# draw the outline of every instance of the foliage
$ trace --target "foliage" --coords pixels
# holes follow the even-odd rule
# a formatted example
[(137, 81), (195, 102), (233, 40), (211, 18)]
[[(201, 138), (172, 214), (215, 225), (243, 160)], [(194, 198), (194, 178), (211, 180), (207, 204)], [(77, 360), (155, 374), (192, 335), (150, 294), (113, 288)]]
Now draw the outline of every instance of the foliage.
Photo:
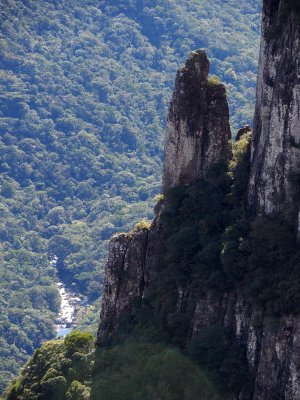
[(42, 347), (36, 351), (31, 359), (22, 370), (21, 377), (14, 381), (7, 390), (4, 396), (4, 400), (23, 400), (43, 398), (44, 400), (49, 399), (87, 400), (89, 397), (89, 392), (93, 355), (91, 343), (91, 335), (82, 333), (77, 331), (67, 335), (64, 341), (52, 341), (44, 343)]
[(177, 350), (166, 347), (158, 344), (133, 343), (127, 343), (110, 349), (96, 350), (95, 369), (93, 376), (92, 383), (91, 400), (100, 400), (104, 399), (117, 400), (155, 400), (159, 398), (163, 398), (167, 400), (215, 400), (219, 399), (217, 392), (205, 376), (188, 358), (184, 356)]
[[(233, 181), (229, 203), (232, 208), (230, 222), (224, 233), (223, 241), (222, 262), (229, 283), (244, 289), (247, 297), (254, 303), (265, 309), (266, 313), (273, 316), (296, 312), (300, 294), (300, 277), (298, 269), (300, 262), (300, 253), (296, 241), (296, 234), (294, 229), (280, 214), (267, 217), (258, 217), (253, 221), (247, 214), (245, 204), (245, 197), (247, 190), (250, 160), (250, 144), (251, 134), (247, 133), (235, 145), (230, 168)], [(295, 196), (298, 189), (295, 180), (292, 180)]]
[(71, 383), (71, 384), (67, 392), (66, 393), (66, 400), (89, 400), (90, 398), (90, 392), (88, 387), (75, 380)]
[(212, 381), (216, 384), (220, 391), (229, 391), (239, 393), (240, 391), (250, 379), (247, 363), (246, 350), (235, 341), (233, 337), (226, 335), (221, 326), (211, 326), (202, 330), (199, 335), (194, 337), (189, 344), (188, 349), (188, 353), (195, 362), (207, 372)]
[[(18, 250), (12, 250), (6, 253), (0, 263), (1, 276), (0, 293), (0, 356), (1, 360), (0, 365), (0, 375), (2, 380), (0, 387), (3, 391), (5, 382), (10, 381), (18, 369), (20, 364), (25, 362), (30, 354), (40, 345), (42, 340), (49, 339), (55, 335), (53, 324), (59, 307), (59, 299), (56, 285), (55, 284), (55, 270), (49, 263), (45, 254), (38, 252), (34, 252), (24, 249)], [(39, 245), (36, 241), (34, 245)]]
[(248, 262), (248, 272), (245, 278), (245, 281), (248, 294), (254, 302), (264, 307), (268, 314), (278, 316), (287, 313), (293, 313), (297, 311), (300, 298), (300, 274), (299, 270), (300, 260), (300, 251), (295, 238), (295, 232), (279, 215), (274, 218), (261, 218), (257, 220), (252, 224), (248, 242), (249, 249)]
[(164, 199), (164, 194), (160, 193), (158, 194), (154, 197), (154, 200), (158, 203), (162, 202)]
[[(55, 345), (51, 342), (38, 350), (25, 369), (21, 378), (13, 383), (4, 400), (21, 400), (40, 393), (45, 397), (85, 399), (91, 386), (91, 400), (112, 399), (156, 399), (159, 395), (171, 400), (182, 399), (210, 399), (229, 394), (237, 394), (252, 384), (247, 362), (245, 346), (237, 341), (233, 332), (220, 326), (211, 326), (201, 329), (187, 342), (191, 319), (196, 301), (209, 294), (211, 300), (221, 301), (222, 295), (229, 290), (238, 288), (253, 305), (258, 305), (267, 316), (277, 317), (285, 313), (298, 312), (300, 285), (299, 267), (300, 261), (300, 252), (296, 245), (296, 235), (294, 230), (278, 216), (262, 217), (252, 220), (246, 212), (245, 197), (249, 174), (249, 157), (250, 135), (246, 134), (234, 145), (232, 161), (229, 166), (222, 162), (212, 166), (205, 177), (191, 186), (173, 188), (165, 197), (165, 206), (160, 216), (164, 225), (164, 234), (157, 277), (149, 289), (147, 299), (136, 303), (129, 317), (124, 314), (111, 347), (97, 350), (92, 381), (90, 377), (92, 365), (91, 351), (92, 335), (74, 332)], [(183, 295), (178, 303), (178, 293), (188, 292), (188, 296)], [(187, 349), (185, 357), (179, 350)], [(178, 349), (168, 347), (174, 344)]]
[(94, 338), (92, 334), (85, 333), (78, 331), (74, 330), (71, 334), (67, 335), (64, 341), (64, 346), (65, 344), (67, 354), (70, 356), (74, 355), (74, 353), (79, 351), (82, 352), (90, 352), (93, 346)]
[(220, 78), (214, 75), (211, 75), (208, 80), (208, 85), (213, 86), (220, 85), (221, 83), (221, 82)]
[[(176, 70), (192, 49), (206, 47), (211, 61), (213, 74), (217, 74), (228, 86), (233, 128), (252, 120), (260, 21), (260, 1), (217, 0), (213, 2), (189, 0), (185, 2), (164, 0), (102, 1), (13, 1), (4, 0), (1, 4), (0, 18), (1, 30), (0, 65), (0, 234), (2, 259), (0, 287), (1, 305), (0, 330), (1, 349), (0, 358), (0, 391), (41, 341), (55, 336), (53, 327), (57, 310), (58, 294), (55, 284), (57, 270), (60, 277), (94, 301), (101, 293), (103, 274), (109, 239), (113, 233), (126, 230), (142, 218), (152, 218), (153, 196), (160, 190), (160, 170), (165, 117)], [(89, 319), (89, 323), (97, 324), (97, 311)]]
[[(51, 398), (86, 399), (91, 386), (91, 399), (155, 399), (161, 394), (167, 399), (219, 398), (219, 394), (237, 393), (252, 383), (247, 364), (245, 347), (236, 341), (234, 333), (219, 326), (211, 326), (201, 330), (187, 343), (187, 357), (179, 352), (178, 348), (185, 348), (196, 299), (200, 299), (209, 294), (210, 298), (218, 301), (224, 292), (237, 288), (244, 293), (248, 301), (264, 310), (265, 314), (274, 317), (287, 313), (297, 312), (300, 299), (300, 278), (299, 274), (300, 252), (296, 245), (296, 236), (294, 230), (278, 216), (262, 217), (252, 220), (246, 211), (245, 198), (249, 175), (249, 153), (251, 134), (245, 134), (234, 146), (232, 159), (229, 165), (221, 162), (212, 166), (203, 179), (188, 187), (176, 187), (164, 196), (165, 206), (160, 216), (164, 226), (158, 276), (149, 289), (147, 300), (136, 303), (130, 317), (124, 315), (111, 348), (97, 349), (93, 376), (91, 381), (93, 335), (73, 332), (62, 342), (50, 342), (37, 351), (19, 379), (12, 384), (6, 395), (5, 400), (35, 399), (38, 394)], [(178, 308), (178, 293), (184, 293), (188, 287), (188, 296), (182, 298)], [(175, 345), (177, 350), (168, 346)]]
[(166, 197), (166, 206), (161, 215), (165, 228), (164, 248), (162, 252), (163, 276), (161, 285), (168, 285), (182, 286), (192, 278), (199, 291), (218, 290), (224, 288), (223, 284), (220, 254), (222, 244), (221, 239), (228, 219), (226, 198), (230, 191), (230, 180), (228, 176), (226, 164), (222, 162), (212, 167), (207, 175), (207, 180), (201, 180), (189, 187), (181, 187), (171, 190)]
[[(218, 400), (220, 396), (209, 380), (193, 362), (177, 350), (163, 345), (151, 343), (125, 343), (110, 349), (98, 349), (95, 355), (90, 351), (88, 334), (85, 338), (86, 347), (82, 345), (83, 333), (78, 344), (78, 332), (66, 337), (65, 341), (54, 341), (45, 343), (35, 354), (23, 370), (22, 375), (10, 385), (4, 396), (4, 400), (47, 399), (86, 400), (90, 398), (94, 400), (108, 399), (113, 400), (136, 400), (140, 399), (155, 400), (162, 396), (167, 400)], [(67, 347), (70, 341), (77, 343), (75, 351), (71, 355)], [(95, 366), (91, 374), (95, 359)], [(90, 387), (92, 392), (90, 397)]]
[(135, 233), (141, 230), (149, 230), (151, 225), (151, 221), (149, 221), (144, 219), (140, 221), (135, 225), (135, 226), (132, 231), (132, 233)]
[(247, 268), (247, 263), (244, 259), (248, 257), (247, 237), (249, 233), (249, 215), (246, 203), (247, 188), (249, 183), (250, 163), (251, 132), (245, 134), (234, 144), (228, 172), (231, 179), (231, 190), (227, 198), (228, 215), (229, 219), (226, 228), (223, 233), (222, 240), (222, 248), (221, 257), (223, 269), (226, 275), (226, 279), (229, 287), (233, 287), (238, 284), (239, 286)]

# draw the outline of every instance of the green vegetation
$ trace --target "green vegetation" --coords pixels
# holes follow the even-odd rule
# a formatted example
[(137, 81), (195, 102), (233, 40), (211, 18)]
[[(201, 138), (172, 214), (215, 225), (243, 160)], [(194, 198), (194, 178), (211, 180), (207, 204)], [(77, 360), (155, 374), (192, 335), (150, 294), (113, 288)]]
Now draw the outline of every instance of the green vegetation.
[(224, 268), (230, 283), (238, 286), (244, 290), (248, 298), (253, 304), (258, 305), (270, 316), (278, 317), (285, 313), (293, 313), (297, 311), (300, 297), (300, 276), (299, 272), (300, 254), (295, 237), (295, 230), (278, 215), (273, 217), (259, 218), (249, 224), (249, 221), (240, 221), (228, 228), (222, 256)]
[[(94, 355), (92, 349), (90, 336), (79, 332), (74, 332), (61, 341), (46, 342), (35, 354), (23, 370), (20, 378), (15, 380), (10, 386), (4, 396), (5, 400), (35, 400), (39, 399), (72, 400), (155, 400), (162, 397), (166, 400), (216, 400), (220, 398), (216, 390), (207, 378), (192, 361), (177, 350), (159, 344), (141, 343), (128, 343), (109, 349), (98, 349)], [(92, 372), (95, 361), (95, 366)]]
[[(42, 340), (51, 338), (55, 335), (53, 323), (57, 314), (59, 303), (57, 288), (55, 284), (55, 269), (50, 265), (46, 256), (42, 251), (33, 252), (25, 249), (12, 249), (5, 253), (3, 258), (0, 262), (1, 277), (0, 290), (0, 375), (0, 389), (3, 390), (5, 383), (10, 381), (18, 369), (40, 344)], [(36, 235), (32, 232), (26, 236), (27, 241), (36, 239)]]
[(188, 353), (191, 359), (198, 365), (206, 371), (207, 375), (219, 390), (220, 392), (227, 390), (230, 392), (237, 392), (248, 383), (249, 385), (251, 379), (248, 368), (246, 353), (246, 349), (241, 346), (234, 338), (225, 333), (222, 327), (218, 326), (212, 326), (202, 330), (196, 337), (191, 340), (188, 346)]
[(208, 85), (213, 86), (219, 85), (222, 84), (220, 78), (214, 75), (211, 75), (208, 80)]
[(245, 286), (248, 293), (253, 302), (263, 306), (268, 314), (278, 316), (283, 314), (297, 312), (300, 298), (300, 273), (299, 269), (300, 261), (300, 251), (295, 239), (295, 232), (279, 215), (274, 218), (265, 218), (259, 219), (252, 224), (250, 233), (247, 245), (250, 249), (248, 257), (248, 270), (245, 279)]
[(158, 344), (148, 344), (140, 343), (136, 344), (129, 343), (109, 349), (96, 351), (95, 369), (93, 375), (91, 396), (91, 400), (155, 400), (161, 398), (168, 400), (219, 400), (217, 392), (199, 368), (177, 350)]
[[(300, 252), (296, 242), (296, 232), (280, 215), (250, 219), (245, 206), (245, 198), (249, 174), (251, 133), (248, 133), (235, 143), (231, 162), (227, 171), (226, 166), (216, 165), (211, 169), (205, 181), (201, 181), (187, 188), (183, 187), (176, 188), (170, 192), (166, 200), (167, 205), (161, 216), (165, 225), (165, 234), (160, 285), (177, 293), (176, 287), (185, 287), (190, 282), (196, 296), (209, 292), (217, 294), (226, 290), (237, 287), (245, 292), (250, 301), (261, 306), (267, 314), (274, 316), (297, 311), (300, 293)], [(166, 319), (173, 305), (168, 302), (170, 309), (163, 307)], [(169, 333), (172, 340), (176, 339), (176, 331), (172, 328)], [(171, 293), (165, 290), (165, 302)], [(178, 324), (181, 333), (183, 324)]]
[[(249, 146), (251, 134), (247, 133), (235, 144), (233, 156), (230, 166), (233, 183), (230, 197), (228, 198), (231, 209), (230, 214), (231, 221), (225, 231), (223, 239), (222, 262), (229, 283), (242, 288), (250, 300), (264, 309), (267, 314), (277, 317), (283, 314), (296, 312), (299, 303), (300, 293), (300, 276), (299, 272), (300, 258), (300, 251), (296, 241), (296, 234), (294, 228), (278, 214), (267, 217), (262, 217), (251, 220), (247, 214), (245, 206), (245, 195), (248, 182), (250, 158)], [(295, 198), (299, 195), (298, 179), (295, 175), (291, 181)]]
[[(252, 120), (259, 34), (260, 4), (258, 0), (237, 2), (233, 0), (199, 1), (105, 1), (5, 1), (1, 7), (0, 88), (0, 209), (1, 271), (0, 294), (0, 391), (40, 343), (55, 336), (53, 327), (59, 304), (56, 282), (58, 275), (94, 301), (99, 298), (109, 237), (115, 232), (129, 229), (133, 223), (152, 216), (152, 197), (159, 192), (163, 134), (167, 106), (177, 68), (191, 50), (206, 47), (214, 73), (226, 84), (229, 97), (233, 129)], [(93, 335), (74, 332), (61, 341), (46, 342), (34, 355), (7, 391), (5, 400), (53, 399), (86, 400), (92, 388), (92, 399), (155, 399), (161, 394), (166, 399), (218, 399), (218, 393), (238, 392), (245, 383), (250, 384), (244, 349), (233, 340), (233, 333), (216, 326), (200, 331), (185, 348), (194, 300), (207, 293), (216, 299), (225, 291), (238, 287), (254, 305), (258, 305), (272, 318), (296, 311), (300, 300), (300, 252), (297, 248), (293, 229), (278, 216), (251, 220), (244, 205), (249, 172), (249, 133), (236, 143), (230, 165), (220, 163), (212, 167), (206, 178), (189, 187), (176, 187), (162, 199), (167, 204), (161, 215), (165, 228), (160, 263), (160, 273), (146, 302), (135, 304), (135, 318), (124, 317), (113, 347), (96, 351), (94, 376)], [(82, 321), (92, 329), (98, 307)], [(190, 295), (178, 306), (178, 293), (188, 286)], [(150, 227), (145, 219), (135, 225), (133, 232)], [(297, 184), (294, 195), (299, 196), (299, 176), (292, 176), (290, 181)], [(219, 79), (212, 75), (208, 84), (219, 84)], [(134, 342), (124, 342), (124, 336)]]
[(158, 194), (154, 197), (154, 200), (157, 202), (155, 203), (159, 203), (163, 201), (164, 199), (164, 194), (160, 193)]
[(39, 349), (35, 353), (31, 359), (25, 366), (22, 371), (21, 377), (15, 380), (10, 386), (4, 396), (6, 400), (33, 400), (37, 399), (76, 400), (89, 400), (92, 362), (94, 357), (93, 350), (93, 335), (75, 331), (65, 337), (65, 341), (51, 341), (46, 343)]
[(137, 223), (134, 227), (132, 231), (133, 234), (141, 230), (149, 230), (151, 225), (151, 221), (143, 219)]
[[(168, 103), (176, 71), (192, 49), (206, 47), (211, 61), (212, 69), (228, 86), (233, 128), (252, 120), (260, 19), (260, 0), (235, 2), (219, 0), (213, 2), (189, 0), (184, 2), (163, 0), (103, 1), (56, 0), (14, 1), (3, 0), (1, 4), (0, 18), (1, 30), (0, 63), (0, 206), (1, 273), (0, 286), (1, 307), (0, 328), (0, 392), (40, 341), (54, 336), (53, 326), (58, 302), (54, 266), (47, 261), (57, 256), (57, 269), (61, 277), (94, 301), (101, 293), (104, 266), (110, 237), (114, 232), (130, 230), (135, 221), (152, 217), (153, 196), (159, 192), (163, 135)], [(96, 306), (94, 316), (90, 313), (83, 323), (96, 326), (98, 311)]]

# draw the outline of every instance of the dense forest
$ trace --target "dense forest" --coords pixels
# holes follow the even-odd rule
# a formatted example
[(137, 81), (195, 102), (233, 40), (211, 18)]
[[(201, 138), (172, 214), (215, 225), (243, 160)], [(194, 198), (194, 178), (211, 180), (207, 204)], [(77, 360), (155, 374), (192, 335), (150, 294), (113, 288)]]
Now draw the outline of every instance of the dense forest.
[(1, 242), (0, 279), (0, 392), (41, 341), (55, 337), (54, 324), (59, 307), (57, 275), (75, 289), (85, 293), (92, 302), (100, 296), (109, 237), (115, 232), (130, 229), (140, 218), (151, 219), (155, 195), (160, 191), (163, 138), (167, 108), (176, 70), (192, 49), (203, 47), (207, 49), (212, 65), (212, 72), (226, 83), (230, 105), (233, 129), (251, 121), (253, 113), (261, 6), (259, 0), (239, 1), (230, 0), (204, 1), (137, 0), (125, 1), (103, 0), (27, 1), (4, 0), (1, 4), (0, 88), (0, 238)]
[[(37, 350), (22, 373), (22, 377), (11, 384), (7, 394), (4, 400), (21, 400), (43, 398), (43, 399), (68, 400), (139, 400), (143, 399), (154, 400), (163, 395), (165, 400), (199, 399), (199, 395), (204, 400), (220, 400), (218, 392), (209, 381), (203, 372), (187, 357), (178, 350), (161, 344), (147, 343), (129, 343), (104, 351), (95, 352), (93, 348), (93, 336), (82, 332), (74, 331), (63, 340), (49, 341)], [(96, 364), (95, 373), (92, 368)], [(117, 386), (114, 382), (118, 382)]]

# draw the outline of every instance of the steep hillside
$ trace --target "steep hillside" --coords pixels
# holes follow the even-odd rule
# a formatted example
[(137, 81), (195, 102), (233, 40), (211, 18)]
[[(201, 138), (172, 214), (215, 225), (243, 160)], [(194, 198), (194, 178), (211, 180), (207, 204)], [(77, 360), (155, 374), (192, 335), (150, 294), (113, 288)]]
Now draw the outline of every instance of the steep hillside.
[(56, 282), (56, 268), (48, 260), (57, 256), (57, 268), (62, 278), (87, 295), (92, 301), (100, 295), (109, 237), (115, 232), (130, 229), (133, 223), (143, 217), (151, 219), (153, 196), (160, 191), (162, 147), (166, 110), (176, 69), (192, 48), (207, 47), (212, 63), (212, 73), (219, 75), (228, 86), (233, 128), (251, 121), (257, 60), (260, 5), (258, 1), (185, 1), (108, 1), (92, 0), (84, 2), (76, 0), (58, 1), (25, 0), (19, 1), (6, 0), (1, 2), (0, 83), (1, 87), (0, 142), (0, 207), (1, 213), (0, 234), (2, 254), (0, 292), (1, 311), (0, 322), (0, 388), (16, 373), (18, 368), (43, 340), (54, 336), (53, 325), (59, 304)]

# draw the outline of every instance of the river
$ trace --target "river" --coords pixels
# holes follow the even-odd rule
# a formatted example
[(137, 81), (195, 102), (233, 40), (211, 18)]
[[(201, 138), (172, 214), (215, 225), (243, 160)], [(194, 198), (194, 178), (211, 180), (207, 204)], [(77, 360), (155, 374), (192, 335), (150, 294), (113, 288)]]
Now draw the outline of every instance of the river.
[(88, 304), (86, 297), (72, 291), (68, 288), (60, 281), (57, 285), (61, 298), (61, 302), (60, 311), (56, 323), (56, 330), (57, 334), (56, 337), (63, 337), (70, 333), (73, 329), (77, 327), (78, 323), (79, 314)]

